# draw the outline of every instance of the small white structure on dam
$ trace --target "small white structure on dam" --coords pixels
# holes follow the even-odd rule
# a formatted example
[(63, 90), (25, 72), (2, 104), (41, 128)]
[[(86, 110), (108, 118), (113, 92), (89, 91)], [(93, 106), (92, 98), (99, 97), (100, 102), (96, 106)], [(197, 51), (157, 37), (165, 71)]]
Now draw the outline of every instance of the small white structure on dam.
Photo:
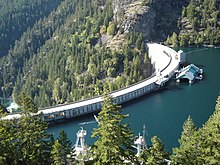
[[(156, 72), (150, 77), (142, 81), (130, 86), (109, 93), (114, 97), (117, 104), (121, 104), (129, 101), (133, 99), (137, 98), (163, 86), (168, 81), (169, 81), (172, 76), (174, 76), (175, 72), (179, 67), (179, 64), (183, 62), (184, 56), (183, 52), (178, 53), (169, 47), (154, 43), (152, 44), (148, 44), (149, 50), (149, 56), (151, 60), (154, 65)], [(43, 120), (50, 122), (58, 120), (62, 120), (91, 113), (94, 113), (100, 110), (102, 105), (101, 104), (103, 100), (101, 96), (96, 97), (71, 103), (67, 104), (59, 105), (42, 109), (39, 110), (38, 114), (43, 113)], [(5, 117), (2, 119), (8, 119), (19, 118), (21, 114), (13, 114)]]

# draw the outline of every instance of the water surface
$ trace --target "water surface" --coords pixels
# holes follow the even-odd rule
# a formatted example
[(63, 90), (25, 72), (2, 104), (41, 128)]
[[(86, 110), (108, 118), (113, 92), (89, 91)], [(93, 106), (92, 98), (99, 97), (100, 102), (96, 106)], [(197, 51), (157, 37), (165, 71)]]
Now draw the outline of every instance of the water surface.
[[(204, 70), (204, 79), (193, 84), (188, 84), (188, 82), (181, 82), (178, 86), (173, 83), (164, 89), (147, 95), (131, 102), (124, 107), (122, 112), (129, 115), (125, 122), (129, 123), (135, 135), (142, 131), (143, 126), (145, 123), (147, 130), (147, 135), (146, 139), (148, 144), (150, 144), (150, 138), (156, 135), (163, 141), (167, 149), (171, 151), (172, 147), (178, 146), (178, 138), (180, 138), (183, 123), (189, 115), (191, 116), (198, 127), (202, 126), (213, 112), (215, 107), (216, 99), (219, 94), (220, 90), (220, 49), (216, 48), (188, 48), (183, 51), (187, 53), (187, 61), (196, 65)], [(65, 130), (67, 133), (69, 138), (74, 145), (76, 138), (76, 132), (82, 127), (87, 130), (86, 144), (92, 144), (95, 139), (90, 138), (93, 128), (98, 127), (92, 115), (89, 116), (83, 117), (69, 120), (69, 121), (53, 125), (47, 130), (57, 136), (58, 136), (60, 130)]]

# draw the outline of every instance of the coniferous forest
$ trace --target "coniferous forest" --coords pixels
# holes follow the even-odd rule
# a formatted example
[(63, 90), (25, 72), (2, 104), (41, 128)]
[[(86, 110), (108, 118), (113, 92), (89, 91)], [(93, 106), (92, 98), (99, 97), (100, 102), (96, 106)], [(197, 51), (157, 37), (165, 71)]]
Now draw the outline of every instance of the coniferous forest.
[(180, 46), (184, 47), (185, 46), (198, 46), (209, 45), (211, 46), (216, 45), (220, 45), (220, 17), (219, 13), (220, 7), (220, 1), (218, 0), (190, 0), (188, 6), (182, 8), (182, 14), (178, 21), (177, 25), (178, 29), (171, 34), (167, 39), (164, 44), (175, 46), (174, 47)]
[[(35, 0), (30, 4), (27, 0), (17, 1), (13, 0), (7, 1), (2, 0), (0, 3), (1, 16), (0, 29), (1, 34), (0, 39), (0, 97), (5, 98), (13, 97), (16, 102), (19, 94), (23, 92), (30, 96), (39, 107), (44, 107), (79, 100), (98, 95), (103, 91), (104, 86), (108, 87), (111, 91), (127, 86), (150, 76), (153, 72), (153, 68), (148, 57), (148, 50), (145, 40), (151, 40), (148, 38), (144, 38), (143, 34), (133, 29), (126, 34), (123, 46), (118, 49), (110, 48), (105, 46), (105, 38), (112, 38), (117, 34), (121, 32), (121, 22), (114, 18), (113, 7), (113, 1), (107, 0), (86, 0), (82, 1), (76, 0)], [(188, 5), (182, 7), (182, 15), (177, 22), (175, 30), (171, 32), (164, 44), (176, 46), (182, 46), (193, 45), (197, 46), (208, 45), (219, 45), (219, 38), (220, 34), (219, 23), (220, 18), (219, 13), (220, 4), (218, 0), (211, 0), (195, 1), (186, 1)], [(142, 4), (153, 8), (158, 2), (144, 0)], [(167, 1), (171, 7), (173, 2)]]
[[(152, 144), (137, 158), (134, 154), (132, 147), (134, 136), (128, 125), (122, 121), (128, 116), (120, 114), (120, 107), (114, 104), (113, 98), (104, 95), (105, 100), (103, 104), (103, 108), (98, 117), (99, 123), (92, 136), (97, 140), (92, 147), (88, 155), (93, 155), (91, 161), (83, 161), (89, 158), (82, 155), (81, 161), (77, 162), (71, 154), (71, 144), (65, 132), (61, 130), (59, 138), (47, 133), (48, 124), (41, 120), (41, 116), (32, 116), (31, 112), (36, 112), (40, 108), (79, 100), (103, 94), (105, 88), (111, 91), (136, 83), (152, 75), (154, 68), (148, 56), (148, 48), (146, 42), (151, 40), (135, 29), (130, 30), (125, 36), (123, 46), (118, 49), (114, 49), (106, 46), (106, 38), (110, 40), (122, 31), (120, 19), (114, 19), (113, 0), (34, 0), (30, 1), (26, 0), (0, 0), (0, 98), (12, 98), (21, 106), (22, 116), (19, 120), (0, 120), (0, 164), (6, 165), (53, 164), (98, 164), (124, 164), (126, 159), (128, 163), (141, 164), (167, 164), (166, 160), (171, 160), (172, 164), (220, 164), (220, 153), (219, 149), (220, 143), (220, 97), (218, 97), (214, 113), (201, 128), (197, 128), (190, 116), (183, 124), (183, 130), (178, 147), (174, 148), (172, 153), (165, 151), (165, 147), (161, 140), (156, 136), (151, 139)], [(162, 43), (174, 46), (220, 46), (220, 0), (184, 0), (188, 4), (182, 7), (181, 16), (176, 23), (175, 28), (171, 28), (170, 33)], [(143, 0), (142, 4), (151, 7), (157, 5), (157, 0)], [(0, 104), (0, 117), (4, 116), (4, 107)], [(172, 0), (165, 0), (165, 2), (172, 4)]]
[[(0, 64), (1, 74), (1, 79), (0, 83), (1, 87), (0, 95), (6, 98), (12, 95), (16, 102), (18, 94), (24, 92), (30, 96), (39, 107), (43, 107), (73, 101), (87, 98), (100, 94), (105, 86), (109, 87), (110, 91), (124, 87), (141, 80), (151, 75), (153, 69), (148, 58), (147, 47), (144, 43), (142, 34), (132, 31), (127, 35), (128, 44), (120, 50), (115, 50), (107, 49), (102, 42), (101, 36), (105, 35), (111, 37), (118, 32), (117, 22), (113, 21), (113, 14), (111, 1), (92, 1), (88, 0), (82, 1), (77, 0), (73, 1), (65, 0), (47, 16), (36, 21), (30, 29), (30, 24), (18, 40), (10, 43), (10, 48), (6, 51), (1, 50), (0, 52), (8, 52), (8, 54), (1, 58)], [(140, 68), (147, 68), (143, 70)]]
[[(104, 98), (103, 107), (98, 116), (98, 128), (94, 129), (92, 136), (96, 141), (86, 153), (87, 154), (80, 154), (76, 157), (65, 132), (61, 130), (59, 137), (55, 139), (52, 134), (47, 134), (47, 123), (43, 122), (40, 115), (32, 116), (30, 112), (36, 111), (36, 107), (29, 97), (23, 95), (18, 99), (23, 110), (21, 119), (11, 121), (9, 120), (0, 120), (0, 164), (4, 165), (35, 164), (47, 164), (60, 165), (67, 164), (112, 165), (132, 164), (161, 165), (165, 165), (170, 160), (172, 164), (179, 165), (188, 164), (192, 165), (205, 164), (218, 164), (220, 161), (220, 154), (219, 150), (220, 142), (220, 119), (220, 96), (217, 98), (215, 110), (206, 123), (201, 128), (197, 128), (194, 123), (190, 115), (183, 125), (183, 130), (179, 142), (179, 146), (173, 149), (172, 153), (167, 152), (163, 143), (157, 136), (151, 137), (151, 143), (137, 158), (135, 155), (133, 146), (133, 142), (135, 138), (133, 133), (128, 124), (126, 124), (122, 121), (129, 115), (121, 114), (119, 106), (113, 103), (114, 99), (107, 94), (104, 94)], [(5, 114), (0, 113), (0, 117)]]

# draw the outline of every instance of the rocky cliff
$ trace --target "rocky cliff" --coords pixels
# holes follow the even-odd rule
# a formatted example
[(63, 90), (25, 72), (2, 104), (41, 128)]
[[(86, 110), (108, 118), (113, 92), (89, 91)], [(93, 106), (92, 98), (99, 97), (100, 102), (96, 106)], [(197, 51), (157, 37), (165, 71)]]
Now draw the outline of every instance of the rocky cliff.
[(176, 0), (113, 0), (112, 4), (114, 16), (114, 21), (118, 23), (118, 28), (119, 30), (115, 36), (107, 42), (107, 47), (112, 47), (117, 49), (118, 45), (122, 46), (126, 43), (124, 38), (127, 33), (132, 30), (142, 33), (145, 41), (150, 42), (162, 42), (166, 39), (168, 35), (172, 34), (172, 32), (177, 30), (177, 25), (178, 19), (181, 15), (182, 7), (186, 6), (189, 0), (184, 0), (180, 1)]

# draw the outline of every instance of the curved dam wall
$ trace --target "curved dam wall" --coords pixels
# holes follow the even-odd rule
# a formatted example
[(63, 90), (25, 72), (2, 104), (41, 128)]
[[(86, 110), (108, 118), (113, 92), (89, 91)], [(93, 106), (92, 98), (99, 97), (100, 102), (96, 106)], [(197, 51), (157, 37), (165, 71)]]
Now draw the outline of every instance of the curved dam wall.
[[(120, 104), (127, 102), (133, 99), (137, 98), (163, 86), (174, 74), (176, 69), (178, 69), (179, 65), (181, 62), (181, 54), (168, 47), (158, 44), (148, 44), (149, 50), (149, 56), (155, 68), (156, 72), (150, 77), (142, 81), (128, 87), (117, 90), (110, 93), (115, 99), (115, 103)], [(100, 110), (102, 101), (103, 101), (102, 96), (96, 97), (63, 105), (59, 105), (42, 109), (40, 109), (38, 113), (42, 113), (44, 121), (52, 122), (58, 120), (72, 118), (78, 116), (84, 115), (90, 113), (94, 113)], [(19, 118), (21, 114), (16, 114), (12, 115), (9, 115), (4, 118), (5, 119)]]

